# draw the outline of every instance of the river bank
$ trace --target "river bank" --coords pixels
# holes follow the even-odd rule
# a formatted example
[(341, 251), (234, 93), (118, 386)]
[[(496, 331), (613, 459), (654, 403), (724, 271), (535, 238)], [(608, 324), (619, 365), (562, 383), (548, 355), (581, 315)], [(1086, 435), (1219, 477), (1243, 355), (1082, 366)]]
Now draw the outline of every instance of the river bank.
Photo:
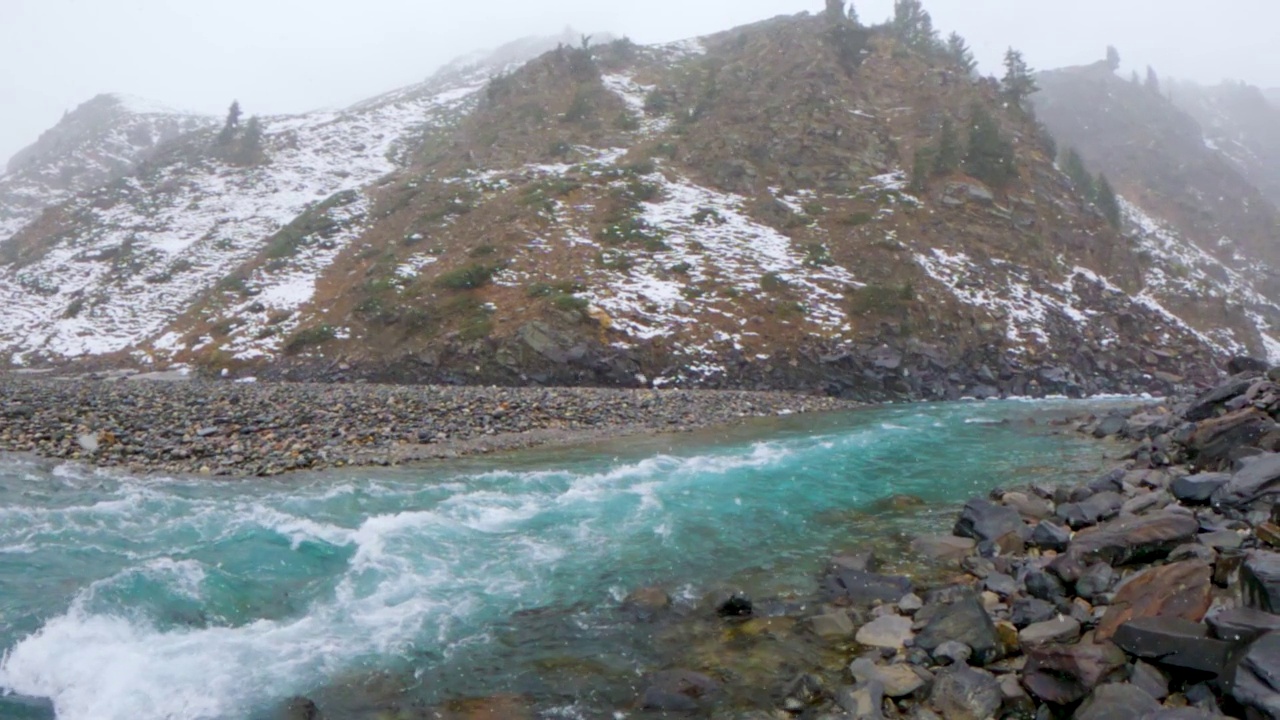
[(857, 404), (831, 398), (785, 393), (706, 391), (613, 390), (588, 388), (504, 388), (265, 383), (116, 381), (19, 377), (0, 377), (0, 450), (124, 469), (133, 473), (197, 474), (236, 477), (277, 475), (289, 471), (368, 466), (384, 466), (542, 446), (572, 444), (632, 435), (688, 431), (760, 417), (854, 409)]

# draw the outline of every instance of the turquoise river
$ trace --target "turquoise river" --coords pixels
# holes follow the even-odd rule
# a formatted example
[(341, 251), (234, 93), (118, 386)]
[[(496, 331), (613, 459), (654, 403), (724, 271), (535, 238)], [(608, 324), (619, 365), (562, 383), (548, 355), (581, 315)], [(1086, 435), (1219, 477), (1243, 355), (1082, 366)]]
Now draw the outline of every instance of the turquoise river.
[[(398, 717), (381, 709), (443, 707), (462, 698), (513, 696), (526, 699), (530, 718), (626, 718), (638, 678), (671, 662), (672, 647), (619, 607), (627, 592), (655, 584), (672, 592), (679, 613), (706, 616), (707, 598), (739, 589), (758, 599), (815, 591), (821, 567), (833, 553), (872, 545), (891, 557), (916, 533), (947, 532), (962, 501), (999, 485), (1078, 480), (1102, 469), (1119, 451), (1049, 421), (1098, 409), (1099, 403), (1016, 401), (885, 407), (837, 415), (777, 418), (720, 431), (635, 439), (405, 468), (336, 472), (251, 481), (137, 478), (22, 457), (0, 456), (0, 718), (79, 720), (273, 719), (292, 695), (310, 696), (332, 717)], [(883, 501), (897, 495), (917, 496), (925, 504), (906, 508)]]

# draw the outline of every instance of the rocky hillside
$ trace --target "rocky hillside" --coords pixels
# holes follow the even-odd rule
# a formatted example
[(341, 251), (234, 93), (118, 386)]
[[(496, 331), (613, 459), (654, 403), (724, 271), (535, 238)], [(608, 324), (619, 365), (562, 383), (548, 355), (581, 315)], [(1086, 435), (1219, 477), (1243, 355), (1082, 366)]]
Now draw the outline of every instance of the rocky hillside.
[[(1042, 91), (1034, 97), (1037, 112), (1063, 145), (1077, 148), (1092, 171), (1105, 173), (1124, 198), (1128, 239), (1144, 258), (1144, 285), (1151, 293), (1168, 298), (1167, 307), (1185, 317), (1212, 311), (1233, 329), (1212, 336), (1220, 345), (1277, 359), (1280, 312), (1274, 301), (1280, 288), (1280, 214), (1270, 195), (1254, 183), (1266, 183), (1265, 163), (1252, 167), (1247, 159), (1267, 145), (1263, 135), (1249, 133), (1248, 145), (1229, 141), (1228, 136), (1242, 137), (1252, 120), (1225, 101), (1214, 104), (1205, 90), (1203, 111), (1218, 118), (1210, 131), (1162, 92), (1116, 77), (1103, 62), (1090, 66), (1047, 72), (1038, 76)], [(1175, 98), (1189, 86), (1173, 84)]]
[(1240, 172), (1264, 193), (1273, 204), (1280, 204), (1280, 104), (1268, 99), (1260, 88), (1241, 83), (1228, 83), (1207, 87), (1188, 82), (1166, 82), (1163, 87), (1175, 105), (1198, 121), (1204, 133), (1207, 147), (1220, 153), (1235, 165)]
[[(1212, 253), (1204, 284), (1224, 300), (1210, 304), (1185, 296), (1198, 274), (1152, 283), (1153, 269), (1183, 262), (1199, 249), (1148, 220), (1146, 232), (1127, 238), (1113, 231), (1061, 174), (1032, 116), (1006, 103), (996, 84), (973, 78), (936, 50), (909, 48), (884, 29), (869, 30), (830, 14), (787, 17), (659, 48), (574, 42), (525, 62), (521, 53), (449, 69), (427, 83), (335, 113), (264, 119), (260, 161), (234, 163), (213, 150), (215, 130), (190, 133), (151, 158), (139, 171), (58, 204), (0, 246), (0, 299), (14, 309), (0, 324), (0, 343), (16, 365), (90, 357), (100, 362), (189, 363), (235, 375), (462, 382), (804, 388), (865, 397), (941, 397), (1146, 390), (1209, 379), (1223, 355), (1268, 350), (1267, 320), (1224, 299), (1253, 282)], [(977, 143), (977, 126), (1011, 152), (1013, 173), (982, 182), (977, 161), (927, 170), (949, 132), (960, 151)]]

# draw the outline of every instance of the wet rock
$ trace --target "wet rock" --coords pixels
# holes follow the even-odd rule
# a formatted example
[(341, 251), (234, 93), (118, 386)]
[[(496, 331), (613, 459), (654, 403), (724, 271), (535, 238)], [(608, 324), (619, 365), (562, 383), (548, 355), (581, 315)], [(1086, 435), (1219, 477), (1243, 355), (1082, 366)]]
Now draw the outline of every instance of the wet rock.
[(1058, 704), (1074, 703), (1087, 697), (1098, 685), (1124, 674), (1127, 659), (1122, 651), (1111, 643), (1097, 644), (1082, 643), (1074, 645), (1048, 645), (1026, 649), (1027, 662), (1022, 683), (1035, 696), (1047, 702)]
[(874, 620), (858, 630), (854, 640), (858, 643), (865, 646), (892, 649), (901, 649), (914, 637), (912, 619), (894, 615), (887, 615)]
[(1078, 640), (1081, 634), (1081, 624), (1073, 618), (1065, 617), (1058, 618), (1033, 624), (1020, 631), (1018, 635), (1019, 641), (1024, 648), (1034, 646), (1055, 643), (1069, 643)]
[(1231, 656), (1237, 645), (1210, 637), (1209, 626), (1176, 618), (1160, 617), (1145, 617), (1126, 623), (1116, 630), (1113, 641), (1131, 655), (1168, 667), (1199, 671), (1218, 675), (1228, 667)]
[(838, 692), (836, 696), (837, 703), (849, 716), (858, 720), (879, 720), (883, 719), (884, 689), (882, 684), (874, 680), (860, 683), (852, 688), (845, 688)]
[(648, 684), (641, 697), (640, 704), (643, 709), (680, 712), (691, 712), (705, 707), (717, 700), (722, 692), (720, 684), (706, 675), (686, 670), (671, 670), (653, 674), (648, 679)]
[(846, 637), (854, 633), (855, 625), (847, 613), (837, 612), (815, 616), (808, 619), (810, 628), (815, 635), (823, 638)]
[(1174, 548), (1193, 539), (1199, 530), (1199, 524), (1193, 516), (1168, 510), (1141, 517), (1119, 519), (1081, 531), (1074, 536), (1068, 550), (1051, 565), (1057, 575), (1070, 582), (1077, 580), (1089, 564), (1098, 561), (1114, 566), (1158, 559), (1166, 556)]
[(1125, 498), (1117, 492), (1106, 491), (1097, 493), (1078, 503), (1069, 503), (1059, 506), (1055, 515), (1073, 529), (1079, 529), (1097, 524), (1102, 521), (1114, 518), (1119, 512), (1124, 503)]
[(1053, 515), (1053, 509), (1049, 502), (1039, 497), (1019, 492), (1009, 492), (1000, 497), (1003, 504), (1017, 511), (1024, 519), (1035, 521), (1043, 520)]
[(1231, 692), (1233, 698), (1242, 705), (1251, 709), (1267, 720), (1280, 720), (1280, 633), (1270, 633), (1252, 644), (1237, 669), (1232, 683)]
[(290, 699), (280, 717), (280, 720), (324, 720), (324, 717), (316, 703), (308, 698), (304, 697), (295, 697)]
[(985, 671), (964, 666), (954, 666), (936, 676), (929, 703), (948, 720), (987, 720), (995, 715), (1003, 703), (1003, 696), (999, 683), (993, 675)]
[(911, 549), (914, 554), (927, 561), (945, 564), (958, 564), (965, 558), (975, 552), (977, 545), (977, 541), (969, 537), (946, 536), (925, 536), (914, 539), (911, 544)]
[(1130, 684), (1109, 683), (1097, 687), (1073, 715), (1073, 720), (1132, 720), (1149, 712), (1161, 710), (1159, 703), (1142, 689)]
[(1214, 493), (1211, 501), (1215, 507), (1240, 508), (1262, 498), (1280, 499), (1280, 454), (1271, 453), (1243, 460), (1241, 469), (1233, 475), (1229, 482)]
[(1026, 574), (1023, 580), (1027, 594), (1034, 598), (1053, 603), (1063, 600), (1066, 596), (1066, 590), (1062, 582), (1052, 574), (1043, 570), (1032, 570)]
[(1030, 537), (1031, 544), (1046, 550), (1061, 552), (1067, 549), (1071, 540), (1071, 531), (1067, 528), (1053, 522), (1046, 520), (1037, 524)]
[(1092, 433), (1095, 438), (1100, 439), (1113, 436), (1118, 435), (1125, 430), (1128, 424), (1128, 418), (1123, 415), (1117, 414), (1111, 414), (1099, 420), (1095, 426)]
[(1251, 608), (1241, 608), (1225, 609), (1207, 617), (1206, 621), (1210, 628), (1214, 637), (1233, 643), (1249, 643), (1271, 632), (1280, 632), (1280, 615), (1269, 613)]
[(1010, 613), (1010, 619), (1016, 627), (1022, 628), (1036, 623), (1043, 622), (1053, 619), (1057, 614), (1056, 606), (1049, 602), (1036, 598), (1019, 598), (1013, 603)]
[(831, 600), (841, 600), (857, 605), (869, 605), (876, 602), (891, 603), (910, 593), (913, 589), (911, 581), (905, 577), (891, 576), (840, 568), (830, 570), (824, 579), (826, 596)]
[(1187, 561), (1147, 569), (1133, 576), (1121, 585), (1098, 626), (1096, 635), (1099, 640), (1109, 639), (1121, 625), (1139, 618), (1155, 617), (1174, 618), (1197, 622), (1203, 619), (1211, 604), (1211, 567), (1202, 561)]
[(927, 624), (916, 637), (915, 645), (927, 651), (933, 651), (945, 642), (954, 641), (965, 643), (973, 652), (973, 659), (981, 665), (998, 659), (1002, 653), (1002, 647), (993, 622), (972, 590), (963, 593), (954, 601), (936, 608)]
[(1130, 681), (1134, 686), (1139, 688), (1158, 701), (1162, 701), (1170, 695), (1170, 681), (1168, 676), (1156, 666), (1142, 660), (1137, 660), (1130, 672)]
[(941, 644), (931, 652), (934, 659), (943, 664), (955, 665), (967, 665), (973, 654), (972, 649), (967, 645), (961, 642), (955, 641), (948, 641)]
[(650, 617), (670, 607), (672, 602), (670, 596), (663, 588), (651, 586), (635, 590), (625, 598), (622, 605), (623, 609), (631, 612), (640, 617)]
[(1271, 613), (1280, 613), (1280, 553), (1265, 551), (1256, 551), (1249, 554), (1242, 565), (1240, 573), (1243, 601), (1247, 607)]
[(1183, 503), (1192, 504), (1207, 504), (1215, 492), (1230, 481), (1231, 475), (1227, 473), (1203, 473), (1195, 475), (1181, 476), (1173, 481), (1170, 488), (1173, 496)]
[(876, 572), (879, 568), (879, 561), (872, 550), (864, 550), (856, 552), (839, 555), (832, 559), (830, 565), (831, 569), (842, 569), (863, 572)]
[(717, 606), (716, 613), (720, 618), (747, 618), (752, 616), (753, 612), (753, 604), (749, 597), (742, 595), (734, 595), (729, 598)]
[(899, 600), (897, 604), (899, 609), (904, 613), (909, 614), (913, 614), (922, 609), (924, 605), (922, 600), (918, 595), (911, 593)]
[(987, 590), (995, 594), (1001, 598), (1008, 598), (1018, 593), (1020, 588), (1016, 580), (1011, 576), (996, 572), (988, 575), (983, 581), (982, 586)]
[(996, 541), (1011, 533), (1022, 536), (1026, 527), (1019, 513), (1014, 509), (998, 505), (983, 499), (971, 499), (965, 506), (953, 530), (954, 535), (979, 541)]
[(855, 679), (860, 683), (875, 681), (881, 685), (886, 696), (893, 698), (909, 696), (925, 685), (924, 679), (908, 665), (902, 664), (887, 666), (878, 666), (869, 659), (861, 658), (850, 664), (850, 670)]

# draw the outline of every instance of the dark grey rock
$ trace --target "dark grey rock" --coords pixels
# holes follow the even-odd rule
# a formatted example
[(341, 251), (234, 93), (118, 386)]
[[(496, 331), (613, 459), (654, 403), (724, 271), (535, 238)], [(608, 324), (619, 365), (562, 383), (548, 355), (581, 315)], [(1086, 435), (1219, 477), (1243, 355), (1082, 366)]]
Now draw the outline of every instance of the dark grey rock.
[(1104, 563), (1095, 563), (1089, 567), (1076, 583), (1075, 590), (1078, 595), (1092, 603), (1099, 597), (1111, 591), (1115, 583), (1115, 572), (1110, 566)]
[(1249, 643), (1270, 632), (1280, 632), (1280, 615), (1270, 613), (1250, 608), (1233, 608), (1226, 609), (1207, 617), (1206, 621), (1210, 628), (1214, 637), (1233, 643)]
[(1207, 625), (1169, 617), (1143, 617), (1128, 622), (1120, 626), (1112, 639), (1120, 647), (1130, 654), (1163, 666), (1193, 670), (1219, 675), (1228, 670), (1233, 652), (1239, 647), (1235, 644), (1212, 638)]
[(1095, 426), (1092, 434), (1096, 438), (1100, 439), (1113, 436), (1118, 435), (1125, 430), (1128, 424), (1128, 418), (1122, 415), (1116, 414), (1112, 414), (1099, 420)]
[(1269, 453), (1242, 460), (1241, 469), (1233, 475), (1229, 482), (1215, 492), (1211, 501), (1215, 507), (1240, 508), (1264, 497), (1280, 497), (1280, 454)]
[(1025, 597), (1014, 600), (1010, 612), (1010, 619), (1013, 624), (1020, 629), (1036, 623), (1052, 620), (1057, 614), (1056, 606), (1049, 602), (1036, 598)]
[(1160, 704), (1144, 690), (1129, 684), (1111, 683), (1102, 685), (1095, 689), (1073, 715), (1073, 720), (1131, 720), (1146, 713), (1160, 710)]
[(1016, 580), (1011, 576), (996, 572), (988, 575), (983, 581), (983, 588), (998, 595), (1002, 598), (1008, 598), (1018, 593), (1019, 586)]
[(892, 576), (834, 567), (824, 578), (824, 589), (829, 600), (841, 599), (849, 601), (857, 605), (868, 605), (877, 602), (889, 603), (894, 602), (911, 593), (913, 588), (910, 580), (904, 577)]
[(936, 676), (929, 703), (949, 720), (987, 720), (995, 715), (1003, 703), (1003, 693), (995, 676), (985, 671), (964, 666), (954, 666)]
[(1214, 492), (1228, 483), (1232, 476), (1228, 473), (1202, 473), (1197, 475), (1181, 476), (1173, 481), (1170, 488), (1173, 496), (1183, 503), (1192, 504), (1208, 504)]
[(972, 538), (979, 541), (996, 541), (1011, 533), (1015, 533), (1020, 537), (1024, 537), (1025, 525), (1019, 513), (1012, 508), (1002, 506), (983, 499), (974, 499), (966, 503), (952, 533), (961, 537)]
[(1174, 548), (1192, 540), (1199, 530), (1199, 522), (1191, 515), (1165, 510), (1151, 515), (1131, 518), (1121, 518), (1077, 533), (1066, 553), (1058, 557), (1050, 566), (1059, 577), (1074, 583), (1092, 561), (1100, 561), (1115, 566), (1164, 558)]
[(640, 705), (644, 709), (680, 712), (692, 712), (704, 707), (718, 699), (722, 692), (720, 684), (706, 675), (686, 670), (671, 670), (653, 674), (648, 679), (648, 684), (641, 697)]
[(1098, 685), (1121, 678), (1126, 668), (1126, 657), (1120, 649), (1111, 643), (1095, 644), (1081, 643), (1073, 645), (1050, 645), (1028, 648), (1025, 652), (1027, 661), (1023, 676), (1024, 686), (1035, 696), (1046, 702), (1063, 705), (1086, 699)]
[(1251, 357), (1245, 356), (1237, 356), (1229, 360), (1226, 366), (1227, 372), (1234, 376), (1237, 375), (1248, 374), (1252, 376), (1261, 376), (1266, 374), (1269, 370), (1270, 366), (1266, 361)]
[(1163, 701), (1170, 693), (1170, 679), (1164, 671), (1154, 665), (1142, 660), (1137, 660), (1130, 672), (1130, 682), (1158, 701)]
[(941, 644), (932, 651), (932, 655), (935, 660), (940, 663), (954, 665), (967, 665), (969, 660), (973, 655), (972, 649), (967, 645), (961, 642), (955, 641), (948, 641)]
[(977, 596), (970, 590), (954, 601), (936, 609), (925, 627), (917, 636), (915, 642), (916, 646), (931, 652), (947, 641), (961, 642), (973, 649), (973, 659), (981, 665), (998, 659), (1003, 651), (994, 623), (986, 612)]
[(1280, 633), (1271, 633), (1252, 643), (1237, 669), (1231, 687), (1231, 694), (1238, 703), (1255, 711), (1268, 720), (1280, 720)]
[(1072, 528), (1079, 529), (1097, 524), (1102, 521), (1114, 518), (1119, 512), (1125, 501), (1124, 497), (1117, 492), (1109, 491), (1095, 493), (1083, 501), (1061, 505), (1057, 508), (1056, 516)]
[(1044, 570), (1036, 570), (1028, 571), (1024, 579), (1027, 594), (1034, 598), (1053, 603), (1066, 598), (1066, 590), (1062, 582), (1052, 574)]
[(1264, 551), (1256, 551), (1249, 554), (1242, 565), (1240, 573), (1242, 592), (1246, 606), (1255, 609), (1280, 614), (1280, 553)]
[(744, 618), (752, 616), (753, 612), (753, 605), (751, 599), (743, 595), (734, 595), (729, 598), (718, 605), (716, 612), (719, 617), (726, 618)]
[(1046, 520), (1038, 523), (1032, 532), (1030, 540), (1032, 544), (1046, 550), (1061, 552), (1066, 550), (1071, 540), (1071, 534), (1070, 529)]
[(1233, 378), (1233, 379), (1207, 392), (1196, 399), (1183, 415), (1188, 421), (1196, 422), (1212, 418), (1221, 404), (1247, 392), (1254, 382), (1254, 378)]

